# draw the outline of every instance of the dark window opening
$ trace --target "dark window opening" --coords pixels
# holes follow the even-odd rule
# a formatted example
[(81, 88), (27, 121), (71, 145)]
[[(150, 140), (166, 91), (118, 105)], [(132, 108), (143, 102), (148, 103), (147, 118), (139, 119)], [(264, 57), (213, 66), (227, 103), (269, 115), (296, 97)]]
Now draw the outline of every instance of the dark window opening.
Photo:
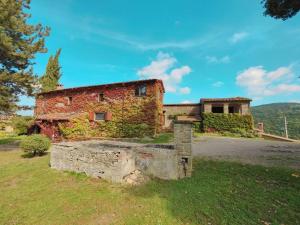
[(234, 106), (229, 106), (229, 113), (235, 113), (235, 109)]
[(95, 113), (95, 119), (96, 121), (100, 121), (105, 120), (105, 113)]
[(137, 87), (135, 91), (135, 95), (138, 96), (146, 96), (146, 94), (147, 90), (145, 85), (143, 85), (138, 87)]
[(71, 105), (72, 103), (73, 98), (72, 97), (68, 97), (68, 105)]
[(212, 113), (224, 113), (224, 109), (223, 106), (212, 106)]
[(98, 102), (104, 101), (104, 94), (102, 93), (101, 92), (98, 96)]

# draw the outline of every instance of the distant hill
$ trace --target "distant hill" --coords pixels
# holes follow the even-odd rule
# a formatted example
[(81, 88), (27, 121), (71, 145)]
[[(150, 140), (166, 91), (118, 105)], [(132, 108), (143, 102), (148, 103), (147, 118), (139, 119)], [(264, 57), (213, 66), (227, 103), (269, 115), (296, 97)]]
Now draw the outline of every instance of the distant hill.
[(277, 135), (284, 136), (284, 116), (286, 116), (288, 124), (288, 129), (289, 137), (295, 139), (300, 139), (300, 103), (275, 103), (271, 104), (263, 105), (252, 107), (251, 109), (254, 119), (256, 126), (259, 121), (264, 123), (265, 132), (268, 133)]

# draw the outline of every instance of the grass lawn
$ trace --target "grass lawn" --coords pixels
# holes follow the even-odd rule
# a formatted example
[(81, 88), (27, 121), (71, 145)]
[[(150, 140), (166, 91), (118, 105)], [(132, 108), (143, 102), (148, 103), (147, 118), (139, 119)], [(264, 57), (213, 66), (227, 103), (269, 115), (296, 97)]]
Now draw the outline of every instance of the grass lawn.
[(173, 141), (174, 135), (173, 133), (161, 133), (159, 134), (154, 137), (150, 139), (143, 139), (143, 138), (138, 141), (140, 143), (144, 143), (144, 144), (148, 143), (157, 144), (169, 143)]
[(49, 169), (49, 155), (33, 158), (21, 158), (22, 152), (16, 151), (0, 152), (0, 224), (116, 224), (168, 224), (172, 225), (181, 224), (226, 224), (230, 225), (259, 224), (278, 224), (293, 225), (300, 224), (300, 177), (297, 177), (297, 171), (279, 168), (267, 168), (259, 166), (253, 166), (227, 162), (199, 160), (195, 160), (193, 177), (177, 181), (167, 181), (155, 180), (143, 186), (137, 187), (122, 186), (87, 177), (83, 175)]
[(6, 136), (0, 137), (0, 145), (5, 144), (9, 144), (14, 142), (19, 141), (26, 136), (17, 136), (13, 135), (11, 136)]

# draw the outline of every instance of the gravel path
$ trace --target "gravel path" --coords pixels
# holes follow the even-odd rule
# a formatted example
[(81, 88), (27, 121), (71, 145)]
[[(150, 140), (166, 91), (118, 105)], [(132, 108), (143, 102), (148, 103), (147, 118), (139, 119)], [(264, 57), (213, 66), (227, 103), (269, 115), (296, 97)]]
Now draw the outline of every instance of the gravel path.
[(269, 166), (280, 166), (296, 168), (300, 169), (300, 143), (293, 143), (274, 141), (270, 141), (258, 139), (231, 138), (225, 137), (199, 137), (201, 138), (196, 138), (193, 144), (193, 155), (196, 156), (212, 158), (217, 159), (239, 161), (244, 163), (257, 164)]

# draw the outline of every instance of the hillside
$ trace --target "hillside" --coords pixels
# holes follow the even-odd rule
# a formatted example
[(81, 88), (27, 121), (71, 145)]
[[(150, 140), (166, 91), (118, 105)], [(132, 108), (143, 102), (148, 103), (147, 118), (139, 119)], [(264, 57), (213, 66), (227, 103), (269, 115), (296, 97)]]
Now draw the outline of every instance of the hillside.
[(288, 129), (289, 137), (295, 139), (300, 139), (300, 103), (275, 103), (271, 104), (263, 105), (252, 107), (251, 109), (254, 119), (256, 125), (259, 121), (264, 123), (265, 131), (267, 133), (279, 135), (284, 137), (284, 116), (286, 116), (288, 124)]

